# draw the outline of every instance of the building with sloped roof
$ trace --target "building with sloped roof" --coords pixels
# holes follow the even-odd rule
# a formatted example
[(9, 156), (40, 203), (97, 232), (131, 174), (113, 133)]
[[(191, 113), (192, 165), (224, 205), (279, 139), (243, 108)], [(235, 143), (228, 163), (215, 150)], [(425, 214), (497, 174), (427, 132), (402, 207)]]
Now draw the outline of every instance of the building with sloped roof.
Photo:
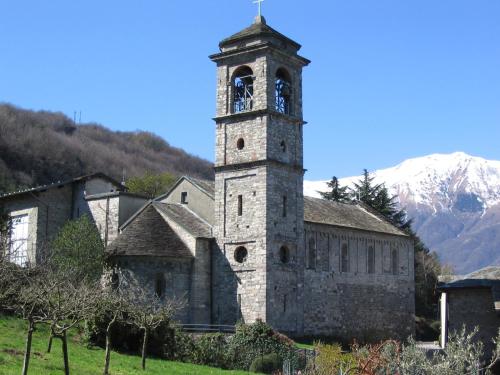
[(10, 260), (22, 266), (38, 263), (50, 250), (50, 243), (67, 221), (86, 215), (95, 223), (101, 234), (104, 244), (111, 242), (118, 233), (118, 227), (144, 204), (146, 198), (136, 194), (128, 193), (123, 185), (110, 177), (102, 173), (96, 173), (67, 180), (13, 192), (0, 196), (0, 209), (10, 216), (12, 226), (9, 234), (7, 254)]
[[(285, 239), (280, 240), (281, 246), (269, 254), (271, 261), (288, 273), (299, 273), (302, 284), (296, 283), (283, 285), (279, 279), (267, 292), (273, 297), (286, 320), (270, 322), (276, 328), (296, 336), (328, 336), (346, 340), (356, 339), (370, 341), (391, 337), (405, 338), (414, 332), (413, 244), (406, 235), (369, 208), (359, 204), (345, 204), (304, 196), (304, 222), (303, 245), (293, 249)], [(245, 304), (256, 307), (256, 301), (244, 300), (254, 298), (243, 293), (252, 288), (252, 279), (246, 276), (256, 273), (259, 261), (248, 242), (237, 242), (238, 247), (245, 245), (246, 254), (221, 250), (214, 235), (215, 219), (214, 211), (215, 183), (184, 176), (177, 181), (169, 192), (146, 204), (120, 227), (120, 235), (107, 249), (108, 257), (116, 266), (117, 277), (124, 280), (134, 280), (164, 298), (181, 298), (188, 302), (177, 318), (184, 323), (200, 325), (232, 325), (239, 320), (251, 322), (253, 318), (243, 308)], [(290, 294), (281, 294), (286, 287), (292, 290)], [(296, 327), (299, 320), (303, 326)]]
[(495, 347), (493, 340), (497, 338), (500, 328), (500, 267), (490, 266), (465, 275), (447, 276), (441, 276), (438, 285), (438, 290), (441, 294), (440, 299), (441, 331), (440, 339), (442, 347), (446, 346), (449, 335), (460, 330), (465, 326), (469, 332), (478, 326), (478, 333), (475, 338), (484, 344), (486, 357), (490, 357)]
[(303, 128), (306, 124), (302, 115), (302, 69), (311, 62), (299, 55), (300, 45), (269, 26), (260, 15), (251, 26), (219, 43), (219, 52), (209, 57), (217, 66), (215, 133), (215, 181), (206, 181), (185, 177), (180, 178), (168, 193), (146, 204), (119, 228), (120, 235), (106, 248), (110, 262), (116, 265), (112, 279), (138, 282), (162, 298), (183, 298), (187, 303), (178, 317), (185, 324), (234, 325), (237, 321), (250, 322), (261, 319), (280, 331), (296, 336), (323, 336), (369, 341), (387, 338), (405, 338), (414, 332), (414, 251), (412, 239), (378, 214), (359, 204), (341, 204), (303, 196)]

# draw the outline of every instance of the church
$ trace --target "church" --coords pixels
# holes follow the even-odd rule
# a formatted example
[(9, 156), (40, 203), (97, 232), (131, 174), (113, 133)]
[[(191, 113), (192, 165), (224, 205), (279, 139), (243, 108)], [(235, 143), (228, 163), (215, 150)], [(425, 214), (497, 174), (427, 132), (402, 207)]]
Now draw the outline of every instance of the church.
[(302, 115), (302, 69), (311, 62), (298, 54), (301, 45), (268, 26), (263, 16), (257, 16), (253, 24), (219, 43), (219, 52), (209, 57), (216, 64), (217, 78), (215, 129), (215, 181), (198, 180), (187, 176), (180, 178), (167, 194), (146, 203), (119, 226), (116, 237), (107, 246), (107, 254), (114, 267), (112, 278), (115, 284), (133, 280), (163, 298), (183, 298), (187, 303), (177, 318), (184, 324), (233, 325), (239, 321), (248, 323), (261, 319), (276, 329), (292, 336), (326, 336), (346, 340), (372, 341), (387, 338), (403, 339), (414, 333), (415, 291), (413, 242), (408, 236), (375, 212), (360, 204), (344, 204), (303, 196), (303, 128), (306, 124)]

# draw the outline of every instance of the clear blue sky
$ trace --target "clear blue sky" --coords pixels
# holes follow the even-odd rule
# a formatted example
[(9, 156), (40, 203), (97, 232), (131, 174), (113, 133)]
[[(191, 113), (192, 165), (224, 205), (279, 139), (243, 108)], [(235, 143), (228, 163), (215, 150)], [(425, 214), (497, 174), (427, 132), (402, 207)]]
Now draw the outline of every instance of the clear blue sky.
[[(326, 0), (306, 1), (264, 0), (263, 13), (270, 25), (303, 45), (301, 53), (313, 62), (304, 72), (304, 117), (309, 123), (305, 128), (305, 163), (307, 180), (358, 174), (362, 168), (375, 169), (391, 166), (407, 158), (438, 152), (464, 151), (479, 156), (500, 160), (500, 0)], [(104, 0), (0, 0), (0, 100), (26, 108), (62, 111), (72, 117), (74, 110), (82, 110), (82, 122), (96, 121), (116, 130), (148, 130), (163, 136), (169, 143), (213, 161), (214, 149), (215, 67), (207, 56), (217, 51), (218, 41), (249, 25), (256, 13), (256, 6), (249, 0), (188, 1), (174, 0), (128, 1)]]

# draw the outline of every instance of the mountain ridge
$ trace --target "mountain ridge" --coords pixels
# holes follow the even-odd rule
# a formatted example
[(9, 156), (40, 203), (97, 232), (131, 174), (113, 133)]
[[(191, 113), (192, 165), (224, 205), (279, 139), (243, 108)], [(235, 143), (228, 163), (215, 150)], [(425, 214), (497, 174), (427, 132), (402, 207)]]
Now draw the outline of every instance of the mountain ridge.
[[(487, 265), (500, 265), (500, 161), (492, 160), (470, 155), (460, 151), (449, 154), (433, 154), (406, 160), (393, 167), (373, 171), (374, 183), (384, 183), (391, 194), (397, 196), (400, 207), (405, 209), (410, 217), (414, 219), (414, 228), (426, 245), (436, 252), (443, 262), (452, 266), (458, 272), (467, 273)], [(304, 181), (304, 195), (318, 196), (317, 191), (327, 191), (326, 181)], [(341, 185), (351, 186), (361, 175), (338, 179)]]
[(168, 172), (174, 175), (188, 174), (201, 178), (213, 178), (214, 172), (212, 163), (171, 145), (160, 137), (152, 133), (141, 131), (129, 132), (113, 131), (97, 123), (76, 124), (67, 116), (59, 112), (39, 111), (26, 110), (12, 105), (0, 103), (0, 193), (26, 187), (49, 184), (59, 180), (66, 180), (79, 176), (101, 171), (121, 182), (124, 173), (126, 178), (141, 176), (147, 172), (156, 173)]

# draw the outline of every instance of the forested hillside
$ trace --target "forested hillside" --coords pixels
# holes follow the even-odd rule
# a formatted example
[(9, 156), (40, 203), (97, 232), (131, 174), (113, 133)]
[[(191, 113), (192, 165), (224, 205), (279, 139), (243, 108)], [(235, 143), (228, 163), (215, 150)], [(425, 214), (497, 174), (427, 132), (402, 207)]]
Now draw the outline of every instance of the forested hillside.
[(189, 154), (181, 149), (170, 146), (165, 140), (151, 133), (142, 131), (130, 132), (122, 132), (112, 131), (99, 124), (93, 123), (75, 125), (72, 120), (62, 113), (26, 110), (7, 104), (0, 104), (0, 193), (23, 187), (39, 185), (95, 172), (103, 172), (121, 181), (123, 170), (128, 178), (142, 175), (148, 172), (155, 173), (168, 172), (175, 175), (187, 174), (202, 178), (213, 178), (213, 166), (210, 162)]

